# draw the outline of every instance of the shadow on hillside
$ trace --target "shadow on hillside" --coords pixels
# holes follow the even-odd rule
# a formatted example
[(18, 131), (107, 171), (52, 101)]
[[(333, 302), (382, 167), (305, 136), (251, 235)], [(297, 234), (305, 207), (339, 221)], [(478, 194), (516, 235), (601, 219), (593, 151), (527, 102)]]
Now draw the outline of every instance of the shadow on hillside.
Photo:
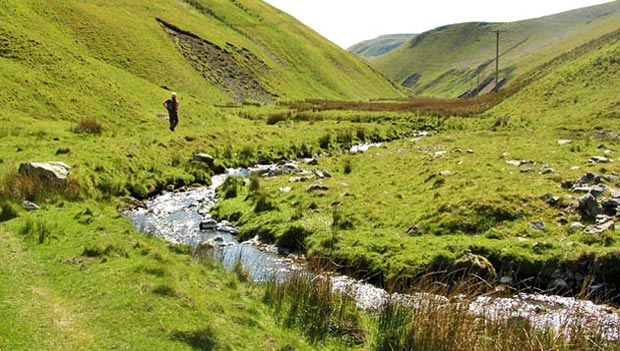
[(207, 327), (201, 329), (190, 331), (177, 331), (173, 333), (172, 338), (175, 340), (183, 342), (187, 344), (196, 350), (200, 350), (205, 351), (215, 350), (218, 346), (214, 330), (209, 326), (205, 326)]

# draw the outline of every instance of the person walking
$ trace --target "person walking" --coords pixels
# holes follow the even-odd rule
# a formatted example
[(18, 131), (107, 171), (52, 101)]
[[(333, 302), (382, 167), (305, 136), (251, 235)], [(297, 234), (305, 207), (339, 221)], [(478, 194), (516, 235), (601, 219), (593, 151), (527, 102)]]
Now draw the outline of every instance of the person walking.
[(175, 92), (173, 92), (170, 98), (165, 100), (163, 103), (164, 107), (166, 107), (169, 116), (170, 130), (174, 131), (178, 123), (178, 109), (179, 103)]

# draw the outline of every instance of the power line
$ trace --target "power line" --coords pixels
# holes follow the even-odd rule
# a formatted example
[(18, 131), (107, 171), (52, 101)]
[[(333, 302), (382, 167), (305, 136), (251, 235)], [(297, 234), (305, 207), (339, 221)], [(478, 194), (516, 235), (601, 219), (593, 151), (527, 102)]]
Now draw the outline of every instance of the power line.
[(506, 30), (492, 30), (496, 35), (496, 48), (495, 69), (495, 85), (493, 91), (497, 91), (499, 87), (498, 88), (499, 82), (499, 58), (500, 38), (500, 34), (506, 32)]

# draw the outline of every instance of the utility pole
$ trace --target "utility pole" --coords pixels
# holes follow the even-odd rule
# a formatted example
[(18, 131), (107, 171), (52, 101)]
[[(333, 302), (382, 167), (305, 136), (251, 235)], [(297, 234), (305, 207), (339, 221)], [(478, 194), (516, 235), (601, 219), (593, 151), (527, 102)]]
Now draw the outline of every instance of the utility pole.
[(506, 30), (493, 30), (493, 31), (496, 35), (496, 45), (495, 74), (495, 85), (493, 91), (498, 91), (499, 87), (498, 88), (499, 80), (499, 52), (500, 38), (500, 34), (506, 32)]

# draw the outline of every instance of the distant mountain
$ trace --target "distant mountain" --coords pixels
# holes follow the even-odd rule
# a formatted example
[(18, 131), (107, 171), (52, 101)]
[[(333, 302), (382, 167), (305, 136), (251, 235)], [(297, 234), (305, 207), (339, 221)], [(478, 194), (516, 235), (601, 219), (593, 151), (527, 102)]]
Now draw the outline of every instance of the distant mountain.
[(372, 64), (396, 83), (411, 88), (416, 95), (451, 97), (474, 95), (491, 90), (494, 86), (496, 35), (493, 31), (500, 30), (500, 84), (509, 84), (517, 77), (540, 65), (593, 39), (617, 29), (620, 22), (620, 1), (614, 1), (606, 4), (580, 9), (540, 18), (509, 23), (466, 23), (444, 26), (421, 34), (387, 54), (372, 60)]
[(383, 35), (373, 39), (363, 41), (348, 48), (347, 50), (359, 56), (371, 58), (383, 55), (395, 49), (404, 43), (409, 41), (414, 38), (417, 34), (390, 34), (386, 35)]

